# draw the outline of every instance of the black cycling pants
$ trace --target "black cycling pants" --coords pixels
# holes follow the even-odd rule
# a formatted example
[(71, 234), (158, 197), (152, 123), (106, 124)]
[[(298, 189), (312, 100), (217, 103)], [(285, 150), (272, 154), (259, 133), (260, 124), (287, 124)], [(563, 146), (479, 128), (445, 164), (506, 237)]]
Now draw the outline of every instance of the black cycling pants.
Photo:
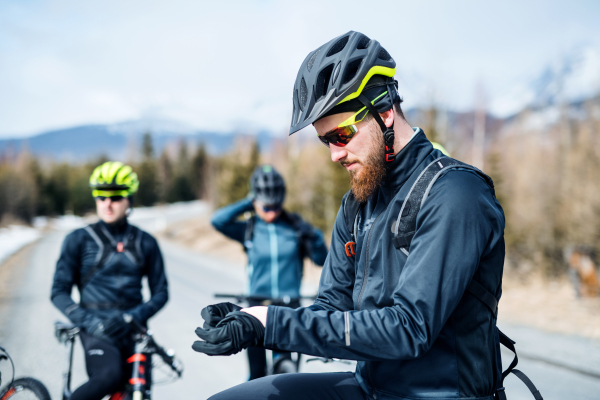
[(358, 385), (353, 373), (349, 372), (337, 372), (335, 373), (305, 373), (273, 375), (251, 381), (238, 385), (212, 396), (209, 400), (304, 400), (308, 399), (327, 400), (366, 400), (367, 398)]
[(122, 383), (123, 371), (123, 364), (121, 352), (117, 347), (110, 343), (87, 334), (82, 331), (79, 335), (84, 349), (87, 374), (90, 380), (74, 391), (69, 400), (100, 400), (106, 395), (116, 392), (120, 387)]

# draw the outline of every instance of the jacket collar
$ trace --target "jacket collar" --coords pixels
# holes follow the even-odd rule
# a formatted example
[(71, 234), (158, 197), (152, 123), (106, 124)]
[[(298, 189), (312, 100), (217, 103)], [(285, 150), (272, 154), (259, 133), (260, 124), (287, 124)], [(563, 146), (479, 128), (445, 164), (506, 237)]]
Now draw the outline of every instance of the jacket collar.
[(416, 132), (406, 146), (397, 153), (394, 161), (392, 161), (382, 184), (382, 188), (393, 191), (395, 191), (403, 185), (417, 168), (432, 151), (433, 147), (431, 143), (420, 128), (412, 128)]
[(99, 220), (99, 224), (100, 224), (105, 227), (108, 232), (114, 236), (119, 235), (123, 233), (127, 230), (128, 224), (127, 217), (126, 217), (121, 220), (118, 221), (113, 224), (108, 224), (101, 220)]

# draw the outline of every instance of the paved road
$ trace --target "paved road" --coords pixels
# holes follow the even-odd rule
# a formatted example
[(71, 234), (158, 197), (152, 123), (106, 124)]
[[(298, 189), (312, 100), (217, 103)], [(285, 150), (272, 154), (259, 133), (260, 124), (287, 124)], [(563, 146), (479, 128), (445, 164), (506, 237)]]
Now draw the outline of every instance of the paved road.
[[(155, 387), (155, 399), (203, 399), (220, 390), (242, 382), (247, 374), (245, 356), (211, 357), (193, 352), (190, 347), (195, 338), (194, 329), (200, 323), (199, 311), (203, 306), (212, 302), (212, 293), (222, 291), (243, 291), (242, 269), (238, 266), (231, 266), (210, 257), (202, 257), (167, 243), (161, 243), (167, 266), (171, 295), (169, 303), (150, 323), (157, 340), (166, 347), (173, 347), (185, 365), (184, 378), (172, 384)], [(49, 303), (49, 293), (54, 267), (64, 232), (52, 232), (16, 256), (23, 273), (16, 279), (10, 300), (0, 305), (0, 345), (7, 348), (17, 363), (17, 375), (32, 375), (43, 381), (48, 387), (54, 399), (60, 399), (61, 373), (66, 363), (63, 347), (59, 346), (53, 336), (52, 327), (55, 320), (65, 318)], [(522, 356), (518, 367), (531, 377), (547, 400), (570, 399), (600, 399), (600, 357), (600, 345), (580, 339), (546, 334), (525, 328), (507, 326), (505, 330), (521, 347), (523, 356), (529, 352), (531, 357), (547, 356), (549, 362), (536, 361)], [(527, 389), (513, 376), (505, 382), (510, 400), (531, 399)], [(74, 385), (86, 380), (81, 351), (77, 346)], [(318, 363), (311, 363), (302, 367), (308, 372), (349, 369), (344, 365), (325, 365)], [(556, 366), (566, 360), (566, 368)], [(7, 369), (2, 367), (3, 376), (8, 376)], [(503, 356), (509, 362), (509, 353)]]
[[(209, 257), (202, 257), (168, 243), (160, 243), (167, 267), (170, 290), (170, 299), (165, 308), (151, 320), (150, 325), (157, 341), (166, 348), (173, 348), (185, 365), (184, 378), (171, 384), (154, 387), (155, 399), (204, 399), (221, 390), (243, 382), (248, 375), (246, 359), (244, 354), (227, 357), (210, 357), (193, 351), (190, 346), (196, 338), (194, 331), (201, 321), (199, 313), (202, 307), (213, 302), (212, 294), (216, 292), (242, 292), (244, 287), (242, 267), (229, 265)], [(50, 288), (55, 264), (65, 232), (51, 232), (35, 244), (15, 256), (24, 270), (17, 281), (10, 300), (5, 302), (0, 310), (0, 345), (6, 348), (16, 362), (17, 376), (33, 376), (41, 380), (49, 389), (53, 399), (60, 399), (61, 387), (61, 375), (66, 363), (64, 350), (54, 338), (52, 329), (54, 321), (65, 318), (53, 307), (49, 300)], [(74, 387), (86, 380), (82, 351), (77, 345), (75, 357)], [(346, 365), (331, 366), (314, 362), (306, 365), (305, 371), (349, 370)], [(5, 378), (9, 376), (10, 369), (4, 364), (1, 369)], [(161, 379), (161, 374), (156, 372), (155, 380)]]

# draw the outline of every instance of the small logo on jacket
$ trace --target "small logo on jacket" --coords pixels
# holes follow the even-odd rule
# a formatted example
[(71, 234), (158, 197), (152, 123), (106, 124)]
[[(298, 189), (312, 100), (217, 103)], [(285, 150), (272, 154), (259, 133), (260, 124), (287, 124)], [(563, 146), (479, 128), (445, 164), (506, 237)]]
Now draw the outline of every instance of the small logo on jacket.
[(104, 352), (102, 349), (92, 349), (88, 351), (88, 355), (93, 356), (91, 355), (96, 355), (101, 356), (105, 353)]

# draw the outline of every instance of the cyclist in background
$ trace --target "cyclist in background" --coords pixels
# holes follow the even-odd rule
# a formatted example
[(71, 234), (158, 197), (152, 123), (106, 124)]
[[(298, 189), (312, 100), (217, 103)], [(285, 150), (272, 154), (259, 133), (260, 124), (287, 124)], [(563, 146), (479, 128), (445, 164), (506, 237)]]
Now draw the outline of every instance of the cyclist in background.
[[(90, 380), (73, 392), (69, 400), (100, 400), (105, 396), (118, 390), (123, 380), (123, 358), (133, 353), (133, 343), (129, 326), (123, 315), (128, 314), (136, 321), (143, 325), (164, 306), (168, 299), (168, 288), (161, 254), (157, 241), (151, 235), (128, 223), (127, 219), (133, 204), (133, 197), (139, 185), (137, 176), (130, 167), (119, 162), (106, 162), (95, 169), (90, 178), (90, 185), (100, 221), (70, 233), (65, 239), (54, 277), (51, 296), (53, 304), (76, 325), (81, 328), (80, 337), (84, 348), (87, 373)], [(151, 293), (151, 299), (144, 304), (142, 294), (142, 279), (146, 275)], [(80, 303), (74, 302), (71, 296), (73, 285), (78, 287)]]
[[(282, 176), (271, 165), (264, 165), (256, 168), (251, 178), (251, 191), (248, 197), (216, 211), (211, 221), (215, 229), (232, 239), (242, 243), (248, 257), (247, 269), (249, 281), (249, 296), (262, 296), (274, 299), (299, 299), (303, 267), (303, 259), (308, 256), (315, 264), (322, 266), (328, 253), (322, 233), (301, 219), (298, 215), (290, 213), (283, 209), (286, 190)], [(264, 347), (249, 347), (248, 354), (251, 380), (266, 376), (266, 361)], [(255, 215), (244, 221), (238, 220), (241, 215), (250, 211), (255, 211)], [(300, 306), (299, 300), (290, 302), (290, 307), (296, 308)], [(250, 306), (259, 305), (258, 301)]]

